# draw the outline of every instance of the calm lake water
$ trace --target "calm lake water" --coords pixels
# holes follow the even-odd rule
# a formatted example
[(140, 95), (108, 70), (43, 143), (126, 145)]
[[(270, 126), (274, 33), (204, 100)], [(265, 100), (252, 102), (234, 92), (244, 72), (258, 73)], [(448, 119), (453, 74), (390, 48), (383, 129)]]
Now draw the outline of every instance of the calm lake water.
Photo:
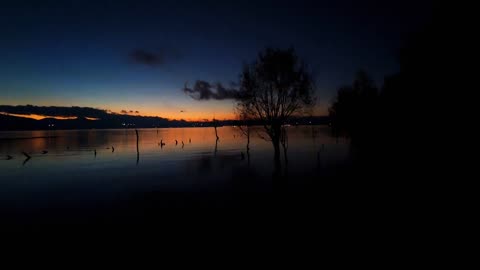
[[(15, 131), (9, 132), (0, 132), (0, 197), (3, 207), (49, 207), (53, 204), (80, 204), (104, 202), (120, 199), (144, 192), (203, 192), (244, 191), (267, 192), (272, 190), (272, 175), (275, 171), (273, 160), (273, 148), (271, 143), (260, 138), (257, 133), (262, 133), (262, 129), (258, 127), (252, 131), (250, 149), (250, 160), (246, 155), (246, 140), (235, 127), (219, 127), (218, 132), (220, 139), (216, 145), (214, 128), (185, 128), (139, 129), (138, 153), (135, 130), (130, 129), (124, 130)], [(338, 141), (330, 135), (330, 129), (326, 126), (288, 127), (289, 146), (288, 151), (288, 166), (283, 163), (282, 174), (288, 174), (293, 189), (302, 182), (305, 176), (321, 178), (322, 172), (349, 158), (349, 144), (342, 139)], [(162, 148), (159, 144), (162, 139), (165, 144)], [(23, 152), (32, 157), (27, 160)]]

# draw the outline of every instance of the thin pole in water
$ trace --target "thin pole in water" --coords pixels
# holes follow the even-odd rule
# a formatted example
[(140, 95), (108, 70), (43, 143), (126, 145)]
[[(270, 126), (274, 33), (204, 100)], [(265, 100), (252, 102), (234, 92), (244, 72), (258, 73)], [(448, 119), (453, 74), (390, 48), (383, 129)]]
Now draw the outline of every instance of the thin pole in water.
[(136, 142), (137, 158), (137, 162), (136, 162), (138, 166), (139, 160), (139, 136), (138, 131), (139, 130), (135, 129), (136, 135)]

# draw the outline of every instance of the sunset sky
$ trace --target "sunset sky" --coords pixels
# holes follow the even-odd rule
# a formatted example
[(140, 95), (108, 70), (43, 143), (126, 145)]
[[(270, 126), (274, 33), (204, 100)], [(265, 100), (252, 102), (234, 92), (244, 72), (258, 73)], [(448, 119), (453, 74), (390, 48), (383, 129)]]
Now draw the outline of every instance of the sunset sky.
[(404, 35), (428, 18), (422, 5), (409, 1), (372, 1), (361, 5), (353, 1), (176, 1), (11, 1), (0, 6), (0, 105), (81, 106), (108, 109), (115, 112), (134, 110), (143, 115), (192, 120), (216, 117), (218, 119), (233, 118), (234, 101), (195, 101), (181, 90), (187, 81), (191, 86), (198, 79), (226, 84), (237, 81), (243, 63), (253, 61), (260, 50), (268, 46), (284, 48), (293, 46), (310, 67), (316, 79), (318, 102), (316, 114), (323, 115), (337, 87), (350, 82), (358, 69), (362, 68), (370, 72), (379, 85), (384, 76), (397, 71), (396, 52)]

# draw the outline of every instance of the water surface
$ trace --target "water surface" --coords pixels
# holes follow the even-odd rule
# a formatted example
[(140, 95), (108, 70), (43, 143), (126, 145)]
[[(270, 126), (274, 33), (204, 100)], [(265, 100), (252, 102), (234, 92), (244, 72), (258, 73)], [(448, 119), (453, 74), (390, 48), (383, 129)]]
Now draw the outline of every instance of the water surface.
[[(136, 134), (134, 129), (116, 130), (18, 131), (0, 132), (0, 197), (4, 205), (18, 207), (25, 205), (39, 207), (48, 207), (52, 204), (64, 203), (79, 204), (106, 202), (146, 192), (203, 192), (244, 191), (267, 192), (272, 190), (275, 169), (273, 161), (273, 148), (271, 143), (259, 137), (263, 131), (259, 126), (252, 130), (249, 159), (246, 153), (246, 138), (234, 127), (219, 127), (218, 132), (220, 139), (216, 144), (214, 128), (183, 128), (139, 129), (138, 148)], [(347, 159), (349, 155), (349, 147), (346, 141), (333, 139), (327, 126), (287, 127), (289, 140), (287, 166), (282, 153), (282, 174), (288, 174), (293, 189), (306, 176), (321, 178), (322, 172)], [(32, 157), (28, 160), (23, 152)], [(162, 148), (160, 144), (162, 140), (165, 144)], [(7, 160), (8, 154), (13, 159)]]

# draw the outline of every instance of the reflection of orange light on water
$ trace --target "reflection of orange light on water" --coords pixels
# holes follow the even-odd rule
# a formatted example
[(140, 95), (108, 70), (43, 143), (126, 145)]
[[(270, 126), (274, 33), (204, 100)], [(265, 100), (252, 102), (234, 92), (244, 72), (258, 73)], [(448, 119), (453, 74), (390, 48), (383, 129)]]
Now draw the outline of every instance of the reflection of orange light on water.
[(50, 116), (34, 114), (17, 114), (2, 112), (0, 112), (0, 114), (11, 116), (26, 118), (34, 119), (37, 120), (41, 120), (47, 118), (51, 118), (59, 120), (73, 120), (79, 118), (75, 116)]
[[(140, 153), (145, 152), (156, 152), (161, 149), (164, 153), (169, 153), (183, 150), (200, 151), (215, 151), (216, 141), (215, 131), (213, 127), (206, 127), (204, 128), (158, 128), (158, 132), (154, 129), (139, 129), (140, 145)], [(217, 144), (218, 150), (222, 151), (228, 149), (233, 149), (239, 147), (245, 149), (247, 141), (246, 137), (242, 136), (238, 128), (227, 126), (217, 128), (218, 135), (220, 138)], [(255, 147), (256, 150), (263, 149), (270, 149), (271, 143), (254, 136), (257, 132), (262, 132), (262, 128), (255, 127), (251, 137), (251, 147)], [(125, 143), (132, 145), (136, 142), (136, 138), (134, 130), (127, 130)], [(162, 148), (160, 142), (165, 144)]]
[(86, 117), (85, 118), (86, 120), (95, 121), (100, 120), (100, 118)]

